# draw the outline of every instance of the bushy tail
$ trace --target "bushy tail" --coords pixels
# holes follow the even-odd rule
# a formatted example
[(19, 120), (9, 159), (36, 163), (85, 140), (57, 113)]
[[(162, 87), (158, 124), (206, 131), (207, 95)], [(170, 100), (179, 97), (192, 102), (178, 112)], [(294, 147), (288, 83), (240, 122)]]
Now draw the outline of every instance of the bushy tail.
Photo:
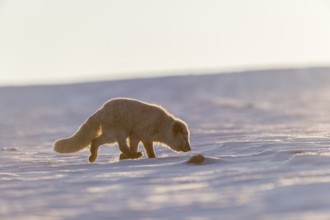
[(92, 140), (98, 136), (100, 135), (101, 128), (99, 123), (97, 119), (92, 115), (92, 116), (88, 118), (86, 122), (84, 122), (74, 135), (68, 138), (57, 140), (54, 144), (54, 151), (60, 153), (72, 153), (80, 151), (84, 149), (90, 145)]

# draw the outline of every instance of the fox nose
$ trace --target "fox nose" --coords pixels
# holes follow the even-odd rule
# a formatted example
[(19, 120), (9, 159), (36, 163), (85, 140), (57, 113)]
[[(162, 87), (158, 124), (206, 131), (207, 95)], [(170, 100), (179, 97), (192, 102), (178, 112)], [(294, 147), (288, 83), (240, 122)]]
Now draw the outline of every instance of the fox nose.
[(182, 152), (186, 152), (191, 151), (191, 148), (189, 144), (185, 146), (184, 146), (182, 150), (184, 151)]

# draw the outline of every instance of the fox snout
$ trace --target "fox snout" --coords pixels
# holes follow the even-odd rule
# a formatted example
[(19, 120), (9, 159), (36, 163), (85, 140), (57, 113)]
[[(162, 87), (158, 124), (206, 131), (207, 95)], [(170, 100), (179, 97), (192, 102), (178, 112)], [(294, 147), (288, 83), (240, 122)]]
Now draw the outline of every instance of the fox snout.
[(184, 146), (183, 145), (182, 151), (185, 152), (191, 151), (191, 148), (189, 144)]

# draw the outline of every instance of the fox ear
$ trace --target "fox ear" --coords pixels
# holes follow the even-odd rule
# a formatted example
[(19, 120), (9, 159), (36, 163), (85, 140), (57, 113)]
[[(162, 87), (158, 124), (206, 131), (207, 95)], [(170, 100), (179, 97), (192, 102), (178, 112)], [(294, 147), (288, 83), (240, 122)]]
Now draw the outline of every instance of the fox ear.
[(177, 121), (175, 121), (173, 126), (173, 130), (174, 134), (183, 133), (184, 127), (184, 126), (181, 122)]

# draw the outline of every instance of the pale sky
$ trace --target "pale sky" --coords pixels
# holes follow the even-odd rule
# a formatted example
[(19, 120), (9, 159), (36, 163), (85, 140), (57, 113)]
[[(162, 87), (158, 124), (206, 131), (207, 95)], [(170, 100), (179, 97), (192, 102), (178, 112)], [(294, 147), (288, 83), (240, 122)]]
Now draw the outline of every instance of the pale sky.
[(171, 73), (188, 73), (219, 72), (226, 69), (272, 67), (330, 65), (330, 0), (115, 0), (0, 0), (0, 85), (13, 84), (52, 83), (134, 77)]

